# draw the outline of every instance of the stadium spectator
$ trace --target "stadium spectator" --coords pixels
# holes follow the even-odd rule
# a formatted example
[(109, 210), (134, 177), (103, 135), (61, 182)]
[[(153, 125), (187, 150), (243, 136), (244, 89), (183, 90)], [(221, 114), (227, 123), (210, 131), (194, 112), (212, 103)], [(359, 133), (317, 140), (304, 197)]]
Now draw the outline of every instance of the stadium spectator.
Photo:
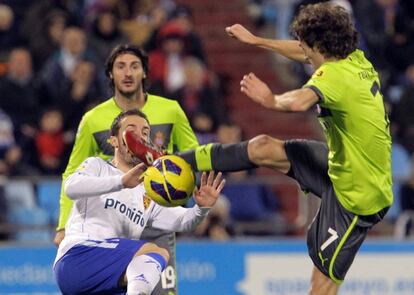
[(367, 53), (373, 64), (380, 71), (383, 84), (388, 84), (391, 77), (391, 65), (387, 57), (388, 52), (393, 49), (388, 47), (394, 31), (394, 22), (396, 10), (397, 0), (369, 0), (365, 1), (356, 1), (354, 7), (355, 17), (360, 25), (359, 30), (365, 41), (368, 49)]
[(92, 24), (91, 28), (88, 32), (88, 40), (91, 50), (95, 53), (99, 63), (103, 64), (113, 48), (119, 44), (123, 44), (128, 42), (128, 38), (119, 30), (119, 20), (115, 13), (111, 10), (107, 10), (99, 13), (96, 17)]
[(33, 55), (34, 72), (39, 72), (43, 67), (46, 61), (59, 49), (63, 34), (68, 22), (68, 16), (66, 12), (60, 9), (54, 9), (47, 13), (45, 17), (38, 20), (40, 23), (34, 28), (32, 28), (26, 37), (28, 41), (29, 47)]
[(40, 118), (39, 129), (35, 137), (35, 142), (37, 153), (37, 158), (39, 162), (39, 167), (43, 174), (50, 175), (57, 175), (63, 172), (64, 166), (66, 162), (65, 156), (66, 144), (63, 129), (63, 116), (59, 109), (47, 109)]
[(220, 196), (217, 200), (216, 204), (211, 208), (210, 212), (204, 220), (200, 224), (196, 229), (194, 233), (197, 237), (206, 238), (215, 241), (225, 241), (231, 239), (234, 234), (234, 230), (231, 223), (230, 212), (230, 203), (224, 196)]
[(197, 138), (200, 144), (205, 144), (210, 143), (216, 141), (216, 134), (214, 131), (214, 123), (212, 118), (208, 115), (204, 113), (194, 113), (190, 119), (191, 121), (191, 125), (193, 128), (195, 132)]
[(16, 139), (22, 146), (26, 143), (26, 138), (34, 134), (34, 126), (36, 125), (40, 107), (38, 83), (37, 79), (33, 75), (31, 54), (27, 48), (19, 47), (11, 50), (8, 60), (8, 68), (7, 75), (0, 79), (0, 93), (2, 94), (0, 98), (0, 108), (11, 117), (15, 131)]
[(180, 88), (173, 92), (169, 93), (169, 97), (176, 99), (180, 104), (187, 115), (191, 118), (197, 113), (201, 113), (205, 114), (211, 118), (213, 123), (212, 129), (216, 131), (218, 124), (224, 119), (224, 106), (222, 97), (219, 92), (219, 90), (215, 88), (213, 83), (211, 83), (209, 73), (204, 64), (197, 58), (188, 56), (183, 60), (184, 74), (184, 84)]
[(194, 19), (193, 14), (191, 8), (187, 5), (177, 5), (170, 17), (170, 21), (178, 25), (184, 31), (185, 35), (185, 48), (186, 54), (195, 57), (200, 60), (205, 64), (207, 64), (207, 58), (204, 51), (203, 44), (201, 39), (194, 29)]
[(37, 170), (28, 164), (28, 160), (23, 157), (23, 153), (21, 147), (16, 143), (13, 130), (14, 128), (12, 121), (8, 115), (0, 109), (0, 175), (7, 176), (26, 176), (28, 175), (35, 176), (39, 174)]
[(81, 28), (75, 27), (69, 27), (64, 30), (60, 49), (51, 57), (47, 61), (41, 73), (41, 86), (43, 97), (46, 105), (60, 108), (64, 113), (65, 124), (66, 128), (76, 128), (82, 115), (86, 110), (87, 106), (96, 101), (103, 100), (107, 93), (107, 89), (101, 69), (102, 66), (98, 64), (92, 52), (88, 50), (85, 32)]
[(149, 53), (149, 61), (151, 70), (149, 77), (151, 81), (151, 91), (168, 96), (184, 86), (185, 82), (184, 62), (185, 58), (185, 33), (182, 28), (172, 22), (168, 22), (159, 30), (158, 39), (159, 44), (157, 49)]
[(95, 64), (86, 60), (81, 60), (76, 66), (70, 76), (68, 82), (62, 90), (60, 107), (64, 112), (64, 122), (65, 130), (75, 132), (83, 114), (97, 104), (102, 101), (106, 92), (102, 90), (102, 82), (97, 80), (99, 80)]
[(414, 103), (413, 99), (414, 95), (414, 63), (407, 68), (405, 72), (404, 82), (401, 86), (401, 96), (394, 106), (392, 113), (394, 121), (398, 127), (398, 133), (396, 134), (403, 145), (408, 150), (411, 155), (414, 151)]
[[(160, 27), (164, 25), (171, 10), (175, 4), (173, 1), (168, 0), (166, 1), (136, 1), (133, 9), (127, 9), (129, 16), (121, 18), (120, 27), (126, 36), (127, 35), (131, 43), (141, 46), (145, 48), (145, 45), (154, 33), (157, 32)], [(146, 48), (147, 52), (149, 52), (153, 49)]]
[[(0, 63), (4, 64), (8, 57), (9, 53), (14, 47), (18, 46), (21, 41), (18, 34), (16, 34), (16, 31), (14, 19), (14, 13), (12, 9), (8, 5), (4, 4), (0, 4)], [(5, 68), (1, 66), (0, 71), (0, 77), (4, 72)]]

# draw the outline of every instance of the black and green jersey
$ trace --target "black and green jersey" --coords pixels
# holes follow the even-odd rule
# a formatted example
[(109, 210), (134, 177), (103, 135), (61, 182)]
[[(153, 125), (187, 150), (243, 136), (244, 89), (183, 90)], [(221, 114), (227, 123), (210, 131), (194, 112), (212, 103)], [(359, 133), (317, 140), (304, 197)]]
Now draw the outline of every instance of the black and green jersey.
[(391, 171), (391, 139), (389, 131), (389, 122), (387, 118), (381, 93), (378, 75), (372, 65), (365, 57), (362, 51), (356, 50), (343, 60), (328, 62), (324, 63), (313, 75), (304, 87), (309, 87), (316, 91), (320, 99), (318, 106), (320, 122), (324, 130), (329, 148), (329, 168), (328, 173), (340, 202), (348, 210), (360, 215), (368, 215), (373, 214), (390, 205), (393, 201)]
[[(93, 156), (98, 156), (106, 160), (112, 157), (114, 152), (112, 146), (107, 142), (110, 135), (110, 127), (114, 119), (122, 110), (115, 102), (114, 97), (95, 107), (84, 115), (79, 126), (74, 145), (67, 167), (63, 175), (63, 180), (75, 171), (80, 164), (88, 157)], [(179, 105), (176, 101), (153, 95), (148, 94), (146, 102), (142, 110), (147, 116), (151, 127), (151, 137), (154, 143), (164, 149), (171, 153), (176, 150), (181, 151), (194, 148), (198, 146), (198, 142), (185, 114)], [(64, 193), (62, 188), (60, 200), (60, 215), (58, 229), (64, 228), (73, 203)]]

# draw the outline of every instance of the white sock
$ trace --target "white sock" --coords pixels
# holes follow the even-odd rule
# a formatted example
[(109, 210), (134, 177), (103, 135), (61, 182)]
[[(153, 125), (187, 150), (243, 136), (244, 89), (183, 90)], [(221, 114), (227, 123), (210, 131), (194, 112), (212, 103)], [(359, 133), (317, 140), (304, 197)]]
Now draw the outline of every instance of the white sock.
[(127, 278), (128, 282), (127, 287), (127, 295), (137, 295), (142, 293), (150, 295), (160, 279), (162, 267), (159, 261), (150, 256), (146, 255), (141, 255), (133, 258), (127, 268), (126, 273)]

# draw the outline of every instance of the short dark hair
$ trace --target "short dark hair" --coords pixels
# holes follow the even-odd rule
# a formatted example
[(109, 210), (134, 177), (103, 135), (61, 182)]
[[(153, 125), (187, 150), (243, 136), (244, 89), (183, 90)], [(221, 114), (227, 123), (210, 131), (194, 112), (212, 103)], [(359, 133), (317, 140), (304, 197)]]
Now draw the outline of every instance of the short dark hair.
[[(139, 47), (134, 45), (128, 44), (123, 44), (115, 47), (110, 54), (107, 59), (105, 65), (105, 74), (110, 81), (110, 85), (111, 89), (114, 89), (114, 82), (110, 75), (113, 69), (114, 62), (117, 57), (123, 54), (127, 54), (128, 53), (137, 56), (140, 60), (145, 74), (148, 77), (148, 72), (149, 68), (148, 64), (148, 57), (146, 53)], [(149, 85), (149, 80), (147, 78), (143, 78), (142, 83), (144, 92), (148, 91)]]
[(341, 59), (345, 58), (357, 48), (358, 40), (358, 35), (350, 15), (343, 7), (326, 2), (301, 7), (291, 26), (291, 31), (295, 38), (306, 43), (311, 48), (316, 47), (323, 56), (327, 58), (337, 58)]
[(128, 116), (138, 116), (143, 118), (149, 123), (147, 116), (141, 111), (137, 109), (134, 109), (126, 111), (120, 113), (113, 121), (111, 127), (111, 131), (110, 129), (111, 136), (117, 136), (119, 132), (120, 128), (120, 123), (122, 119)]

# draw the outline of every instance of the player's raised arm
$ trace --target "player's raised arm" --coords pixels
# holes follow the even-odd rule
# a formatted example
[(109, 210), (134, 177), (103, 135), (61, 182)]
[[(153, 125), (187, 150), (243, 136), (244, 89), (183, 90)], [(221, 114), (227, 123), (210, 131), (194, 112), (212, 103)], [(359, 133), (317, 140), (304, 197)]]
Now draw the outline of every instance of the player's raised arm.
[(225, 180), (222, 178), (222, 174), (220, 171), (215, 178), (214, 171), (210, 171), (209, 175), (207, 176), (206, 172), (202, 172), (200, 188), (196, 190), (194, 194), (194, 198), (198, 206), (203, 207), (213, 207), (216, 202), (225, 184)]
[(257, 36), (253, 34), (243, 26), (239, 24), (235, 24), (230, 26), (225, 29), (228, 35), (244, 43), (257, 46), (266, 49), (273, 51), (286, 57), (290, 59), (304, 63), (309, 63), (305, 55), (299, 44), (299, 41), (293, 40), (279, 40), (264, 38)]
[(240, 83), (241, 87), (241, 91), (255, 102), (260, 104), (267, 108), (287, 112), (296, 112), (305, 111), (317, 103), (318, 97), (316, 93), (309, 88), (304, 88), (291, 91), (278, 95), (273, 94), (267, 84), (262, 81), (253, 73), (249, 73), (248, 75), (245, 75)]

